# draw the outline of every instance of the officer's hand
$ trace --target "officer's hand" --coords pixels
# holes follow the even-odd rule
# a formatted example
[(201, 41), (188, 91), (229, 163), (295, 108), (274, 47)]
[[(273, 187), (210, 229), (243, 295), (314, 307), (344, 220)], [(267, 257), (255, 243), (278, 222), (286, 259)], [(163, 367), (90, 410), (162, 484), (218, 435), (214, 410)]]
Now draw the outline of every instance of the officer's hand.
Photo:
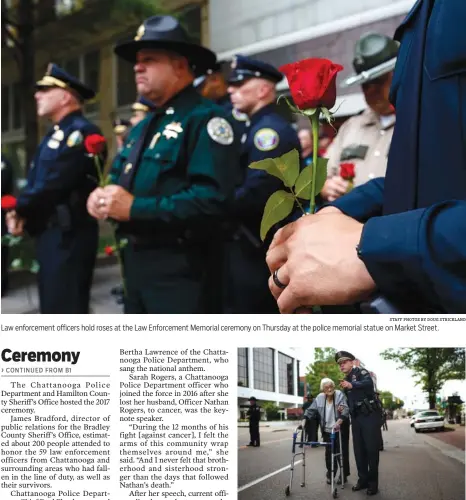
[(348, 181), (339, 176), (335, 176), (327, 179), (321, 192), (321, 196), (327, 201), (331, 202), (345, 194), (346, 194), (349, 185)]
[(106, 218), (106, 214), (104, 208), (107, 202), (106, 198), (106, 194), (103, 188), (97, 187), (89, 196), (87, 202), (87, 209), (89, 214), (94, 218), (102, 220)]
[(109, 185), (104, 188), (106, 203), (102, 210), (106, 215), (106, 216), (118, 221), (128, 221), (130, 218), (130, 212), (134, 197), (133, 195), (120, 186), (116, 185)]
[(17, 215), (15, 211), (9, 211), (6, 215), (6, 222), (8, 231), (11, 235), (15, 236), (19, 236), (23, 235), (24, 229), (24, 225), (25, 221)]
[(345, 380), (344, 379), (341, 383), (340, 381), (340, 387), (346, 389), (352, 389), (352, 387), (353, 387), (351, 383)]
[(332, 305), (351, 304), (366, 298), (375, 291), (376, 287), (363, 262), (358, 258), (356, 249), (364, 225), (344, 215), (330, 213), (323, 215), (307, 215), (279, 230), (274, 238), (267, 254), (267, 263), (272, 274), (276, 269), (278, 280), (287, 286), (283, 289), (277, 286), (271, 276), (269, 280), (269, 286), (282, 313), (293, 313), (297, 308), (315, 305)]

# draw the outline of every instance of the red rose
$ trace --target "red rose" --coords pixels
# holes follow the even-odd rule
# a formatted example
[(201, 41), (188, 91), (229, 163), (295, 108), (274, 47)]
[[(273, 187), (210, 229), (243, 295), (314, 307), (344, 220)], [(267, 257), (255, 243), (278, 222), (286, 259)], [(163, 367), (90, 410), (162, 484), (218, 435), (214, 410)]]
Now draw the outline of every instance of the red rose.
[(280, 67), (280, 71), (284, 73), (288, 81), (292, 97), (296, 106), (302, 110), (312, 109), (320, 107), (324, 107), (330, 109), (334, 106), (336, 99), (336, 76), (339, 71), (343, 70), (343, 66), (334, 63), (327, 59), (309, 58)]
[(1, 208), (4, 210), (12, 210), (16, 208), (17, 201), (15, 197), (11, 195), (5, 195), (1, 197)]
[(108, 245), (104, 247), (104, 253), (108, 256), (112, 256), (114, 252), (113, 247)]
[(98, 134), (91, 134), (85, 138), (84, 143), (86, 151), (90, 154), (97, 155), (101, 153), (105, 150), (106, 143), (106, 139), (102, 135)]
[(352, 163), (341, 163), (340, 166), (340, 177), (341, 177), (346, 180), (350, 180), (354, 179), (355, 175), (355, 165)]

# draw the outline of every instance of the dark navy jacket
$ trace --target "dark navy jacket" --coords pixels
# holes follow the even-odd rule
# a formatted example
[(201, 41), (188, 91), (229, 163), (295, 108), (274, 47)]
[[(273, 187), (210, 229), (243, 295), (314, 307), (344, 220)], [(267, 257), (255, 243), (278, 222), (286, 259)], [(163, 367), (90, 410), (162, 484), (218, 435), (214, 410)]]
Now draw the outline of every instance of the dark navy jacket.
[(301, 153), (301, 146), (296, 132), (290, 124), (277, 112), (275, 104), (269, 104), (258, 111), (251, 117), (249, 126), (247, 130), (247, 136), (242, 148), (241, 163), (246, 179), (236, 192), (235, 213), (241, 221), (245, 225), (258, 237), (259, 233), (260, 223), (266, 203), (271, 194), (278, 190), (283, 188), (283, 183), (277, 178), (262, 170), (256, 170), (248, 168), (251, 163), (269, 158), (276, 158), (294, 149)]
[(345, 213), (365, 223), (360, 246), (362, 258), (382, 294), (401, 306), (404, 312), (425, 312), (466, 313), (466, 32), (463, 25), (466, 15), (466, 0), (418, 0), (394, 35), (401, 43), (391, 89), (391, 99), (396, 108), (397, 119), (389, 155), (386, 178), (371, 181), (333, 203)]
[[(28, 174), (27, 185), (18, 198), (16, 210), (20, 216), (26, 218), (27, 230), (33, 234), (41, 233), (46, 227), (51, 218), (57, 215), (56, 211), (58, 206), (70, 206), (74, 224), (80, 224), (86, 222), (95, 224), (87, 213), (86, 206), (87, 199), (90, 193), (97, 186), (97, 175), (94, 160), (87, 155), (84, 145), (85, 137), (91, 134), (101, 134), (99, 128), (87, 120), (79, 110), (67, 115), (47, 133), (39, 146)], [(106, 152), (102, 157), (103, 162), (106, 157)]]
[(352, 389), (345, 390), (348, 401), (348, 405), (352, 414), (355, 408), (356, 403), (361, 402), (365, 399), (369, 401), (374, 400), (375, 396), (373, 381), (369, 373), (366, 369), (362, 369), (358, 367), (353, 367), (352, 371), (344, 379), (352, 384)]

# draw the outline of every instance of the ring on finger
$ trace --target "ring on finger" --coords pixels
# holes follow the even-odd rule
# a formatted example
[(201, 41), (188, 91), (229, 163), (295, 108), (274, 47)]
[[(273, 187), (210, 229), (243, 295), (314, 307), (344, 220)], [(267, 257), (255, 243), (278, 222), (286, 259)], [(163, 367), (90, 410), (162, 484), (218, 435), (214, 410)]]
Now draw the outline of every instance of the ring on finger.
[(279, 269), (277, 269), (273, 272), (272, 277), (274, 282), (277, 287), (281, 289), (285, 289), (287, 285), (286, 285), (280, 281), (280, 280), (278, 277), (278, 273)]
[(105, 206), (106, 202), (104, 198), (100, 198), (98, 201), (98, 205), (101, 207)]

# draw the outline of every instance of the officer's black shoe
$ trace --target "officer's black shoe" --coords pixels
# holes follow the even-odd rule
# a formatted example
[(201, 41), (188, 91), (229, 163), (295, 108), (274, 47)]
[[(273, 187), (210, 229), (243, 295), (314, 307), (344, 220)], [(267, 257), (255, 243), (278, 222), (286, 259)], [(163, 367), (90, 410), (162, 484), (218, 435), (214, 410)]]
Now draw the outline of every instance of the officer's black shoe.
[(367, 484), (363, 484), (358, 481), (356, 485), (352, 487), (352, 491), (359, 491), (363, 489), (367, 488)]
[(250, 442), (250, 443), (245, 446), (251, 447), (254, 447), (255, 446), (254, 443)]
[(368, 488), (366, 492), (366, 493), (368, 496), (372, 496), (377, 494), (379, 490), (375, 488), (376, 489), (371, 488)]

